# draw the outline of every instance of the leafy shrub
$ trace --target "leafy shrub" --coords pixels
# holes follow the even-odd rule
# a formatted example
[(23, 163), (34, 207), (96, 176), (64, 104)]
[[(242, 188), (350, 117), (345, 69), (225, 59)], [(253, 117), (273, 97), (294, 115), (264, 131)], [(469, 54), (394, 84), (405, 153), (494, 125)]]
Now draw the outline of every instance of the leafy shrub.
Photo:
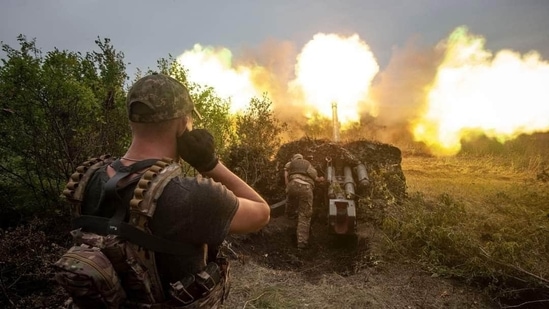
[(549, 223), (547, 219), (547, 204), (549, 193), (532, 185), (522, 185), (512, 190), (488, 195), (481, 208), (476, 208), (447, 194), (442, 194), (431, 200), (419, 192), (410, 195), (404, 203), (393, 207), (383, 222), (383, 229), (389, 241), (388, 252), (395, 252), (411, 260), (421, 264), (436, 275), (460, 278), (470, 283), (478, 283), (500, 299), (529, 298), (524, 294), (536, 291), (538, 297), (549, 292), (549, 272), (546, 267), (549, 262)]
[(126, 76), (123, 55), (115, 50), (108, 39), (95, 41), (100, 51), (84, 53), (55, 50), (43, 54), (34, 41), (29, 41), (22, 34), (19, 38), (19, 50), (2, 43), (2, 49), (6, 56), (1, 60), (0, 73), (0, 105), (2, 109), (0, 116), (0, 132), (3, 142), (0, 146), (0, 192), (11, 197), (6, 206), (20, 213), (55, 210), (59, 202), (59, 193), (76, 166), (90, 156), (105, 153), (118, 154), (130, 139), (126, 118), (123, 86)]

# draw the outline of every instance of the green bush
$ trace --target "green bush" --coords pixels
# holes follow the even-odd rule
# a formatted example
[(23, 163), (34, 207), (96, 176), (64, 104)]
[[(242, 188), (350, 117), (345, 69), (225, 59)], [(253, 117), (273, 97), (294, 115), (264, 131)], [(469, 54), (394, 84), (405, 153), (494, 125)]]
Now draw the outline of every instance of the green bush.
[(58, 209), (60, 192), (69, 176), (79, 164), (90, 156), (104, 153), (119, 154), (129, 140), (129, 132), (126, 118), (123, 85), (127, 78), (122, 54), (115, 50), (108, 39), (95, 41), (100, 51), (83, 53), (55, 50), (43, 54), (34, 41), (29, 41), (22, 34), (19, 38), (19, 50), (2, 43), (2, 49), (6, 56), (1, 59), (0, 74), (0, 105), (2, 109), (0, 116), (0, 132), (3, 142), (0, 146), (0, 192), (8, 197), (8, 203), (2, 206), (20, 213), (33, 212), (48, 212)]
[(549, 262), (549, 223), (547, 219), (547, 202), (549, 198), (549, 192), (533, 185), (521, 185), (512, 190), (488, 195), (479, 209), (445, 193), (431, 200), (418, 192), (411, 194), (403, 204), (394, 206), (383, 222), (383, 228), (388, 240), (388, 252), (397, 253), (407, 259), (421, 264), (435, 275), (459, 278), (471, 283), (480, 284), (498, 297), (520, 297), (520, 291), (549, 291), (549, 272), (546, 267)]

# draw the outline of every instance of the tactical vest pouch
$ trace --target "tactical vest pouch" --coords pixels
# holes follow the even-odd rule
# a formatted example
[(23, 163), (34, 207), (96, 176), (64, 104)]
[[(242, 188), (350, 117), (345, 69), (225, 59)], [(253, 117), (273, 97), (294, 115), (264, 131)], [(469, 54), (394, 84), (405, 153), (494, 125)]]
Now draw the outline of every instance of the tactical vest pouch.
[[(79, 308), (116, 308), (127, 299), (131, 299), (137, 303), (150, 303), (154, 300), (151, 285), (151, 276), (140, 262), (138, 257), (133, 248), (120, 238), (114, 235), (101, 236), (93, 233), (83, 233), (78, 229), (71, 232), (75, 242), (80, 245), (74, 246), (57, 261), (54, 265), (58, 270), (55, 278), (70, 295), (74, 304)], [(124, 281), (124, 288), (120, 285)]]
[(174, 283), (170, 284), (170, 294), (174, 300), (179, 302), (177, 307), (184, 308), (199, 308), (206, 307), (211, 308), (222, 304), (228, 295), (229, 291), (229, 262), (224, 258), (218, 258), (216, 262), (212, 262), (208, 263), (205, 269), (197, 274), (188, 276)]
[(55, 280), (70, 294), (72, 303), (72, 308), (117, 308), (126, 300), (126, 295), (121, 285), (120, 279), (109, 259), (103, 254), (99, 248), (83, 244), (79, 246), (74, 246), (67, 251), (54, 265), (58, 270), (55, 276)]
[(216, 263), (212, 262), (208, 264), (204, 270), (194, 275), (190, 275), (175, 283), (171, 284), (170, 295), (185, 305), (191, 303), (195, 300), (205, 297), (219, 284), (222, 277), (221, 271)]

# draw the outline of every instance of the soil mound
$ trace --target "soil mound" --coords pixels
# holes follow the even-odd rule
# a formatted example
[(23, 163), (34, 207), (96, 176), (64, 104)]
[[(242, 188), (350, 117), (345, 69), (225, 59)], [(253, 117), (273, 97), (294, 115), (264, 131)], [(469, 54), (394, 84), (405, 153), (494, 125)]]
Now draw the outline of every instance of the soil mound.
[(328, 140), (303, 138), (281, 146), (272, 163), (276, 166), (276, 178), (270, 189), (271, 195), (266, 198), (271, 201), (285, 200), (284, 172), (283, 167), (295, 153), (299, 153), (312, 163), (321, 176), (326, 176), (328, 164), (336, 170), (336, 174), (340, 173), (344, 166), (355, 167), (362, 163), (366, 168), (369, 185), (365, 187), (358, 186), (354, 199), (357, 203), (357, 226), (356, 235), (334, 235), (328, 225), (328, 184), (324, 183), (315, 187), (314, 209), (311, 227), (310, 249), (302, 251), (296, 249), (295, 238), (295, 222), (282, 216), (284, 206), (280, 203), (273, 208), (269, 225), (258, 234), (231, 238), (232, 243), (251, 258), (256, 259), (266, 267), (282, 270), (290, 270), (303, 267), (312, 267), (321, 260), (325, 265), (321, 268), (328, 272), (333, 272), (343, 275), (351, 274), (371, 263), (374, 258), (370, 247), (375, 234), (376, 227), (382, 220), (388, 207), (403, 200), (406, 194), (406, 180), (401, 167), (402, 159), (400, 149), (391, 145), (366, 140), (362, 140), (345, 143), (335, 143)]

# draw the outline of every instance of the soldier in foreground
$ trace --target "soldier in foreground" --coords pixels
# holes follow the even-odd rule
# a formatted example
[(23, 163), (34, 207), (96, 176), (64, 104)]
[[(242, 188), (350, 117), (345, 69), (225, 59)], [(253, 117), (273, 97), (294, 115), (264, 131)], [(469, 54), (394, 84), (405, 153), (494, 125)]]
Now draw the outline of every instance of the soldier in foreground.
[[(229, 294), (229, 262), (219, 254), (219, 249), (228, 234), (256, 232), (269, 223), (270, 207), (259, 194), (221, 163), (215, 153), (213, 137), (206, 129), (193, 129), (193, 112), (199, 116), (185, 86), (171, 77), (159, 74), (152, 74), (137, 81), (128, 92), (127, 106), (133, 140), (124, 155), (116, 159), (105, 156), (79, 167), (81, 174), (71, 178), (64, 193), (73, 204), (73, 234), (76, 244), (55, 264), (58, 270), (55, 278), (71, 296), (68, 306), (75, 308), (217, 308)], [(178, 163), (180, 157), (206, 177), (183, 177)]]
[(287, 217), (294, 218), (297, 216), (297, 226), (296, 230), (297, 240), (297, 248), (302, 249), (308, 247), (311, 219), (313, 211), (313, 190), (316, 182), (320, 182), (324, 180), (323, 176), (319, 178), (316, 170), (308, 160), (305, 160), (301, 154), (294, 154), (291, 160), (284, 166), (284, 174), (286, 187), (287, 199), (285, 212)]

